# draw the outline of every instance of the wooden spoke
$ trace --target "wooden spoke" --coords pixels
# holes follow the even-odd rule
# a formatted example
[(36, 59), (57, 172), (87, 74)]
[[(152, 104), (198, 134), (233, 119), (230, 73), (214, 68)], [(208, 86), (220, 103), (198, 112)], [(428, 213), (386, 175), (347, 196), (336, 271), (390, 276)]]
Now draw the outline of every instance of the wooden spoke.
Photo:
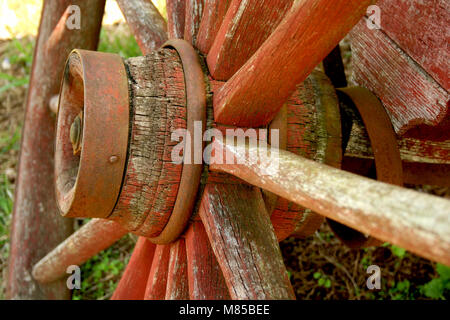
[(231, 3), (222, 23), (207, 58), (208, 65), (210, 72), (214, 79), (219, 80), (228, 80), (256, 51), (270, 35), (275, 28), (276, 28), (292, 5), (293, 0), (265, 0), (253, 1), (231, 0)]
[(185, 0), (166, 0), (166, 7), (168, 19), (167, 24), (168, 22), (168, 34), (169, 38), (176, 38), (183, 39), (184, 35), (185, 19)]
[(382, 240), (390, 242), (429, 259), (450, 265), (450, 201), (445, 199), (364, 178), (350, 173), (308, 160), (287, 151), (271, 149), (260, 151), (259, 147), (240, 144), (231, 145), (216, 140), (216, 150), (221, 150), (234, 156), (240, 164), (212, 164), (209, 169), (227, 172), (252, 184), (267, 190), (291, 201), (304, 206), (334, 220)]
[(196, 44), (197, 48), (204, 54), (208, 53), (215, 39), (224, 18), (230, 4), (231, 0), (205, 0), (205, 6), (201, 21), (199, 28)]
[(166, 300), (189, 300), (188, 272), (187, 267), (186, 247), (184, 238), (180, 238), (175, 242), (170, 245), (170, 256), (168, 268), (168, 273), (166, 290), (165, 297)]
[(168, 270), (170, 255), (170, 245), (157, 245), (155, 251), (149, 275), (146, 286), (144, 297), (145, 300), (161, 300), (165, 299), (166, 291), (167, 280)]
[(250, 186), (238, 185), (208, 184), (203, 196), (199, 213), (205, 227), (211, 245), (222, 271), (232, 299), (294, 299), (295, 295), (291, 286), (276, 237), (263, 201), (260, 191)]
[(156, 246), (145, 238), (143, 237), (139, 237), (130, 260), (112, 297), (111, 300), (143, 300), (146, 288), (146, 284), (148, 279)]
[(188, 268), (189, 290), (189, 298), (192, 300), (219, 300), (230, 299), (228, 291), (224, 278), (213, 251), (209, 243), (208, 237), (201, 221), (196, 221), (191, 224), (186, 234), (186, 245)]
[(53, 250), (49, 253), (36, 264), (33, 269), (33, 276), (38, 282), (46, 283), (54, 281), (65, 275), (67, 267), (71, 265), (81, 265), (94, 255), (107, 248), (122, 237), (128, 232), (116, 222), (100, 219), (93, 219), (86, 224), (61, 243)]
[(166, 22), (152, 2), (147, 0), (117, 0), (117, 2), (143, 54), (145, 55), (158, 48), (167, 40), (167, 27)]
[(185, 20), (184, 39), (194, 45), (196, 42), (198, 32), (203, 12), (204, 2), (206, 0), (186, 0), (185, 16)]
[(302, 82), (314, 68), (339, 42), (361, 18), (364, 14), (368, 5), (374, 2), (373, 0), (305, 0), (294, 2), (293, 7), (271, 35), (257, 51), (242, 67), (214, 96), (214, 116), (216, 121), (220, 123), (248, 127), (255, 127), (266, 124), (273, 119), (283, 104), (295, 90), (296, 85)]

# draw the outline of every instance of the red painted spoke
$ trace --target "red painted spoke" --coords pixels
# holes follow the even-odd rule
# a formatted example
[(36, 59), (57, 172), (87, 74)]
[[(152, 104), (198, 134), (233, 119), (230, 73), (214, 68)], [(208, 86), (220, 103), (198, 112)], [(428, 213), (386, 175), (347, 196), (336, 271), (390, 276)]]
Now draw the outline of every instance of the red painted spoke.
[(111, 300), (143, 300), (146, 288), (146, 284), (148, 279), (156, 246), (145, 238), (143, 237), (139, 237), (129, 262), (113, 295)]
[[(449, 265), (450, 261), (450, 201), (442, 198), (425, 194), (365, 178), (306, 159), (283, 150), (278, 150), (278, 156), (273, 155), (274, 150), (269, 149), (271, 156), (265, 151), (260, 151), (257, 146), (222, 144), (217, 140), (215, 146), (236, 157), (235, 164), (212, 164), (209, 169), (226, 172), (280, 196), (364, 233), (395, 244), (424, 257)], [(278, 162), (278, 167), (273, 165)]]
[(152, 264), (147, 282), (146, 287), (144, 298), (146, 300), (161, 300), (165, 299), (166, 291), (167, 280), (168, 270), (170, 255), (170, 245), (157, 245), (155, 251)]
[(228, 11), (227, 11), (207, 58), (208, 65), (210, 72), (214, 79), (219, 80), (227, 80), (251, 57), (270, 35), (275, 28), (276, 28), (292, 5), (293, 0), (262, 0), (252, 1), (232, 0)]
[(67, 267), (71, 265), (80, 265), (101, 251), (107, 248), (122, 237), (128, 232), (117, 223), (102, 219), (92, 219), (55, 248), (37, 263), (33, 269), (33, 277), (40, 282), (47, 283), (55, 280), (65, 275)]
[[(26, 105), (26, 114), (22, 138), (21, 154), (18, 169), (19, 173), (16, 188), (12, 225), (8, 283), (8, 297), (14, 299), (26, 299), (69, 298), (69, 292), (64, 280), (49, 287), (39, 286), (30, 279), (31, 267), (43, 256), (65, 239), (72, 231), (72, 221), (61, 217), (59, 213), (54, 195), (54, 144), (55, 122), (48, 105), (51, 97), (59, 92), (60, 80), (63, 72), (65, 59), (73, 48), (81, 48), (94, 50), (97, 46), (104, 6), (104, 0), (83, 1), (79, 0), (49, 1), (44, 2), (38, 38), (36, 44), (32, 70)], [(90, 14), (82, 17), (80, 30), (64, 33), (57, 46), (47, 45), (48, 38), (54, 31), (55, 26), (65, 24), (59, 20), (70, 5), (78, 5), (82, 11)]]
[(168, 19), (168, 34), (169, 38), (176, 38), (183, 39), (184, 35), (185, 17), (185, 0), (166, 0), (166, 7)]
[(199, 28), (196, 44), (197, 47), (202, 53), (207, 54), (209, 51), (216, 37), (223, 20), (230, 4), (231, 0), (205, 0), (205, 6), (201, 21)]
[(295, 298), (281, 254), (280, 249), (261, 195), (260, 191), (250, 186), (238, 185), (208, 184), (203, 196), (199, 213), (205, 227), (211, 245), (224, 276), (231, 298), (236, 299), (291, 299)]
[(145, 55), (158, 48), (168, 39), (167, 34), (167, 27), (166, 22), (152, 2), (147, 0), (116, 0), (119, 6), (143, 54)]
[(221, 300), (230, 299), (228, 291), (224, 278), (213, 251), (209, 243), (208, 237), (201, 221), (196, 221), (191, 224), (186, 234), (186, 246), (188, 266), (189, 290), (189, 297), (193, 300)]
[(165, 296), (165, 300), (185, 300), (189, 299), (189, 293), (188, 276), (187, 265), (186, 248), (185, 241), (182, 237), (175, 242), (170, 245), (170, 256), (168, 270), (167, 284)]
[(194, 45), (195, 44), (203, 12), (204, 2), (206, 0), (186, 0), (185, 16), (185, 20), (184, 39)]
[[(227, 83), (214, 95), (214, 115), (216, 122), (247, 127), (255, 127), (266, 124), (273, 119), (283, 104), (295, 90), (296, 85), (302, 82), (314, 68), (339, 42), (361, 18), (364, 14), (368, 5), (375, 1), (369, 0), (304, 0), (295, 2), (288, 14), (271, 35), (257, 51)], [(212, 55), (212, 49), (208, 55)]]

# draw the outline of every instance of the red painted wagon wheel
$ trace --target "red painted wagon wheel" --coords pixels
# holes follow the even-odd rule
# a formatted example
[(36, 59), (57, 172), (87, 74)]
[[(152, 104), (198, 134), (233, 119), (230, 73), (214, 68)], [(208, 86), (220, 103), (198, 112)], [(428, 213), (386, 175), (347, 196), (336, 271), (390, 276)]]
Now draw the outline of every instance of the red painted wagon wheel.
[[(363, 178), (301, 157), (291, 152), (218, 138), (217, 133), (232, 128), (266, 128), (296, 89), (364, 14), (371, 0), (229, 1), (205, 0), (167, 1), (168, 26), (149, 0), (117, 1), (145, 56), (121, 61), (116, 56), (72, 49), (95, 49), (104, 4), (102, 0), (72, 1), (45, 1), (29, 93), (16, 196), (9, 281), (9, 297), (14, 298), (66, 298), (65, 280), (59, 280), (69, 265), (80, 264), (130, 231), (140, 235), (130, 261), (112, 299), (291, 299), (295, 297), (283, 262), (276, 235), (277, 225), (273, 226), (260, 188), (360, 231), (394, 243), (419, 254), (449, 264), (448, 224), (436, 228), (436, 222), (448, 215), (448, 201)], [(208, 165), (170, 162), (175, 147), (170, 134), (178, 129), (192, 130), (196, 120), (215, 133), (213, 158), (231, 154), (238, 161), (231, 164), (213, 161)], [(85, 14), (80, 30), (67, 30), (68, 5), (78, 5)], [(67, 216), (96, 217), (61, 243), (70, 231), (67, 221), (58, 216), (59, 212)], [(58, 74), (63, 74), (55, 138), (54, 120), (48, 105), (58, 90)], [(324, 121), (326, 133), (335, 132), (338, 121)], [(420, 212), (424, 208), (437, 214), (431, 218), (423, 217)], [(55, 172), (51, 144), (56, 139)], [(169, 38), (183, 38), (187, 41), (172, 41), (158, 49)], [(262, 130), (257, 138), (263, 141), (267, 138)], [(51, 70), (46, 69), (46, 59), (51, 59)], [(274, 153), (280, 170), (274, 168)], [(196, 160), (195, 148), (190, 160)]]

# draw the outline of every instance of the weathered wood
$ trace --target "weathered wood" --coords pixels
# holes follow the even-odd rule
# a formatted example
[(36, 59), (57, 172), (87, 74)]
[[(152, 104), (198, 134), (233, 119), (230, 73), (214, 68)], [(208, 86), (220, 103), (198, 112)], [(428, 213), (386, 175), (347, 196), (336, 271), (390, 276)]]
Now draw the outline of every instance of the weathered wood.
[(144, 297), (147, 282), (156, 246), (143, 237), (139, 237), (127, 266), (115, 290), (111, 300), (142, 300)]
[[(363, 18), (351, 32), (353, 61), (354, 66), (353, 77), (358, 84), (367, 88), (377, 95), (385, 107), (390, 117), (395, 130), (398, 135), (402, 135), (410, 129), (418, 125), (423, 124), (430, 126), (427, 132), (423, 131), (419, 137), (423, 139), (428, 137), (434, 140), (446, 140), (450, 138), (449, 130), (444, 129), (448, 124), (448, 118), (450, 96), (447, 91), (443, 88), (419, 65), (415, 62), (394, 42), (381, 30), (369, 30), (366, 24), (367, 18)], [(443, 127), (438, 125), (442, 122)]]
[(403, 168), (404, 182), (409, 184), (424, 185), (429, 185), (450, 187), (450, 164), (434, 164), (411, 162), (403, 161)]
[(86, 224), (62, 242), (54, 249), (50, 252), (35, 265), (32, 272), (33, 278), (42, 283), (48, 283), (56, 280), (66, 275), (66, 271), (69, 266), (74, 265), (79, 266), (98, 253), (110, 246), (125, 235), (127, 231), (115, 222), (102, 219), (93, 219)]
[(166, 22), (152, 2), (147, 0), (116, 0), (119, 6), (143, 54), (145, 55), (158, 48), (168, 39), (167, 34), (167, 26)]
[[(287, 150), (303, 157), (335, 167), (340, 169), (342, 157), (342, 148), (339, 103), (333, 86), (330, 81), (322, 72), (314, 71), (302, 84), (298, 85), (296, 90), (286, 104), (288, 112), (287, 119)], [(324, 221), (324, 217), (308, 209), (292, 203), (285, 199), (279, 198), (276, 207), (271, 216), (271, 221), (274, 227), (278, 240), (280, 241), (291, 235), (301, 238), (305, 238), (314, 233)]]
[[(105, 0), (71, 1), (44, 1), (38, 36), (35, 49), (26, 106), (26, 112), (22, 137), (21, 151), (18, 168), (19, 173), (15, 190), (14, 212), (11, 224), (11, 242), (7, 286), (7, 297), (11, 299), (67, 299), (71, 296), (64, 280), (58, 281), (48, 285), (41, 285), (35, 281), (31, 275), (31, 269), (36, 262), (71, 234), (74, 225), (70, 219), (63, 219), (59, 213), (54, 195), (53, 152), (55, 128), (54, 116), (48, 108), (50, 98), (58, 93), (65, 60), (73, 48), (95, 49), (98, 42)], [(47, 45), (48, 39), (53, 32), (59, 33), (65, 26), (67, 15), (63, 15), (70, 5), (78, 5), (83, 16), (80, 30), (64, 33), (63, 37), (52, 45)], [(54, 28), (58, 25), (59, 31)]]
[(189, 291), (189, 298), (192, 300), (221, 300), (230, 299), (229, 293), (222, 273), (210, 244), (207, 234), (201, 221), (196, 221), (191, 224), (185, 235), (188, 267)]
[(295, 90), (297, 84), (301, 83), (321, 60), (334, 48), (345, 35), (360, 19), (364, 14), (368, 5), (374, 2), (370, 0), (339, 0), (330, 2), (326, 0), (306, 0), (295, 2), (288, 14), (271, 35), (258, 50), (245, 64), (214, 96), (214, 116), (216, 121), (220, 123), (249, 127), (254, 127), (266, 124), (272, 120), (283, 104)]
[(227, 11), (207, 58), (209, 70), (214, 79), (219, 80), (228, 80), (256, 51), (264, 42), (278, 25), (284, 17), (286, 13), (292, 5), (293, 0), (268, 0), (252, 1), (232, 0)]
[(372, 235), (379, 239), (390, 242), (426, 258), (450, 265), (450, 201), (448, 200), (368, 179), (303, 158), (283, 150), (278, 151), (278, 161), (274, 161), (273, 150), (269, 150), (271, 156), (267, 156), (265, 152), (259, 152), (257, 147), (240, 144), (232, 145), (216, 141), (216, 147), (234, 155), (243, 164), (211, 164), (210, 169), (230, 173), (254, 185), (267, 190), (366, 234)]
[(186, 128), (186, 105), (183, 69), (178, 55), (174, 50), (165, 49), (156, 52), (152, 52), (145, 57), (133, 58), (126, 61), (129, 70), (130, 96), (130, 101), (132, 109), (131, 126), (131, 134), (127, 170), (119, 199), (114, 211), (109, 218), (119, 222), (128, 230), (133, 231), (137, 234), (152, 237), (156, 236), (162, 231), (170, 216), (177, 196), (179, 182), (181, 178), (182, 164), (174, 164), (171, 159), (172, 148), (179, 142), (171, 141), (171, 134), (174, 130)]
[(205, 189), (199, 213), (205, 227), (211, 245), (222, 271), (232, 299), (291, 299), (295, 298), (280, 251), (279, 246), (268, 216), (260, 191), (250, 186), (238, 185), (208, 184)]
[(186, 0), (185, 17), (184, 39), (189, 42), (193, 45), (195, 45), (200, 24), (203, 13), (204, 4), (205, 0)]
[(216, 37), (225, 15), (228, 9), (231, 0), (205, 0), (205, 6), (199, 28), (196, 44), (198, 50), (204, 54), (208, 53)]
[[(397, 137), (401, 157), (403, 161), (436, 164), (450, 164), (450, 140), (438, 141), (405, 137)], [(354, 118), (352, 120), (350, 137), (345, 151), (345, 155), (350, 157), (365, 158), (373, 158), (373, 153), (367, 133), (364, 126), (360, 119)]]
[(394, 41), (447, 91), (450, 91), (450, 78), (448, 70), (448, 61), (450, 61), (450, 52), (448, 49), (448, 35), (444, 34), (450, 20), (450, 2), (443, 0), (433, 0), (429, 1), (415, 0), (380, 0), (376, 3), (380, 8), (381, 14), (381, 27), (384, 33), (388, 35)]
[(187, 267), (186, 246), (185, 241), (182, 237), (180, 239), (170, 245), (170, 256), (168, 268), (168, 273), (166, 290), (165, 297), (166, 300), (188, 300), (189, 297), (188, 271)]
[(166, 6), (168, 21), (167, 20), (168, 28), (168, 34), (169, 38), (177, 38), (181, 39), (184, 37), (185, 17), (185, 0), (166, 0)]
[(145, 292), (144, 296), (144, 300), (161, 300), (165, 299), (166, 294), (166, 290), (168, 270), (170, 255), (170, 245), (157, 245), (155, 251), (152, 264), (148, 278)]

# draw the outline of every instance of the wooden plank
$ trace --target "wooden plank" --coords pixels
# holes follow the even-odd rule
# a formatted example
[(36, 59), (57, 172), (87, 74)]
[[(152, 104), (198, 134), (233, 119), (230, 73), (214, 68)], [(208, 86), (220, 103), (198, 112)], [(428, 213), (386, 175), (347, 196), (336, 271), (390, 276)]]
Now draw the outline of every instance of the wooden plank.
[[(367, 88), (377, 95), (387, 110), (396, 133), (401, 136), (408, 130), (420, 124), (435, 126), (447, 118), (450, 98), (448, 93), (399, 47), (380, 30), (368, 30), (366, 23), (366, 17), (351, 31), (353, 62), (354, 67), (353, 78), (358, 84)], [(441, 140), (450, 139), (450, 132), (441, 128), (435, 127), (435, 136)], [(423, 134), (420, 138), (427, 138)]]
[(168, 270), (167, 284), (165, 296), (166, 300), (189, 300), (188, 272), (187, 267), (186, 246), (185, 241), (182, 237), (175, 242), (170, 245), (170, 254)]
[(132, 255), (116, 289), (115, 290), (111, 300), (143, 300), (146, 288), (146, 284), (148, 279), (156, 246), (143, 237), (140, 236), (136, 244)]
[(185, 86), (183, 70), (179, 56), (174, 50), (159, 50), (142, 57), (131, 58), (125, 61), (128, 68), (130, 80), (130, 102), (133, 107), (134, 115), (131, 119), (131, 131), (127, 169), (120, 195), (115, 210), (108, 218), (120, 223), (127, 229), (143, 236), (152, 237), (159, 235), (164, 228), (172, 212), (178, 191), (183, 165), (172, 163), (171, 158), (171, 152), (177, 142), (171, 140), (171, 133), (178, 129), (186, 129), (186, 107)]
[(286, 13), (292, 5), (293, 0), (268, 0), (252, 1), (232, 0), (228, 9), (207, 58), (209, 70), (214, 79), (219, 80), (228, 80), (256, 51), (264, 42), (278, 25), (284, 17)]
[(167, 282), (168, 270), (170, 255), (170, 245), (157, 245), (154, 253), (153, 260), (147, 282), (144, 296), (144, 300), (161, 300), (165, 299)]
[[(287, 150), (303, 157), (335, 167), (340, 168), (341, 164), (342, 150), (341, 128), (339, 102), (334, 88), (327, 76), (318, 71), (313, 71), (304, 82), (298, 85), (296, 90), (286, 103), (287, 113)], [(280, 241), (291, 235), (301, 238), (305, 238), (313, 234), (324, 221), (324, 217), (306, 208), (290, 202), (280, 197), (277, 202), (276, 207), (271, 216), (271, 220), (278, 239)]]
[(168, 19), (167, 23), (168, 25), (168, 34), (169, 38), (176, 38), (183, 39), (184, 35), (185, 21), (185, 0), (166, 0), (166, 7)]
[[(105, 0), (78, 1), (73, 0), (55, 1), (46, 0), (43, 4), (38, 36), (35, 48), (29, 88), (27, 96), (25, 117), (18, 170), (19, 174), (16, 182), (14, 207), (11, 225), (11, 244), (7, 282), (7, 298), (12, 299), (70, 299), (70, 293), (64, 280), (45, 285), (41, 285), (32, 278), (31, 273), (34, 264), (73, 232), (73, 224), (71, 220), (62, 218), (57, 207), (54, 192), (54, 151), (55, 119), (48, 107), (50, 99), (59, 92), (60, 82), (66, 58), (73, 48), (95, 50), (98, 42)], [(90, 12), (81, 18), (80, 29), (72, 32), (65, 32), (70, 4), (79, 6), (81, 13)], [(46, 45), (50, 37), (59, 40), (52, 45)]]
[(259, 152), (258, 147), (241, 144), (232, 145), (216, 140), (216, 148), (235, 156), (237, 164), (211, 164), (210, 169), (229, 173), (242, 179), (251, 184), (269, 191), (364, 233), (399, 246), (426, 258), (450, 265), (450, 201), (434, 196), (368, 179), (303, 158), (286, 151), (269, 149), (269, 156), (264, 152)]
[(67, 268), (71, 265), (80, 265), (98, 253), (107, 248), (124, 236), (127, 232), (125, 229), (115, 222), (102, 219), (92, 219), (86, 224), (61, 243), (37, 263), (33, 269), (33, 276), (38, 282), (46, 283), (54, 281), (66, 275)]
[(295, 90), (296, 85), (304, 81), (309, 74), (315, 67), (339, 42), (361, 18), (364, 14), (369, 4), (375, 2), (370, 0), (338, 0), (334, 1), (322, 0), (295, 1), (292, 8), (276, 29), (258, 50), (226, 84), (214, 96), (214, 117), (217, 122), (225, 124), (247, 127), (255, 127), (266, 124), (273, 119), (283, 104)]
[(208, 184), (205, 189), (199, 213), (205, 227), (211, 245), (222, 271), (232, 299), (294, 299), (295, 295), (290, 284), (279, 246), (267, 213), (263, 199), (259, 190), (246, 185), (232, 185)]
[(145, 55), (158, 48), (168, 39), (167, 34), (167, 25), (165, 20), (151, 1), (145, 0), (116, 0), (119, 6), (143, 54)]
[(226, 300), (230, 299), (229, 293), (222, 273), (210, 244), (207, 234), (201, 221), (196, 221), (191, 224), (185, 235), (188, 266), (189, 292), (189, 298), (192, 300)]
[(384, 33), (392, 39), (446, 90), (450, 91), (450, 75), (448, 69), (448, 61), (450, 61), (450, 52), (448, 49), (448, 44), (450, 40), (449, 34), (444, 31), (449, 29), (447, 28), (450, 21), (450, 2), (446, 0), (431, 0), (427, 1), (417, 0), (379, 0), (376, 4), (380, 7), (381, 15), (381, 27)]
[(216, 37), (225, 15), (228, 9), (231, 0), (205, 0), (205, 6), (204, 10), (200, 24), (196, 43), (197, 49), (204, 54), (208, 53)]
[(185, 20), (184, 39), (189, 42), (193, 45), (195, 45), (200, 24), (203, 12), (204, 4), (205, 0), (186, 0), (185, 16)]

